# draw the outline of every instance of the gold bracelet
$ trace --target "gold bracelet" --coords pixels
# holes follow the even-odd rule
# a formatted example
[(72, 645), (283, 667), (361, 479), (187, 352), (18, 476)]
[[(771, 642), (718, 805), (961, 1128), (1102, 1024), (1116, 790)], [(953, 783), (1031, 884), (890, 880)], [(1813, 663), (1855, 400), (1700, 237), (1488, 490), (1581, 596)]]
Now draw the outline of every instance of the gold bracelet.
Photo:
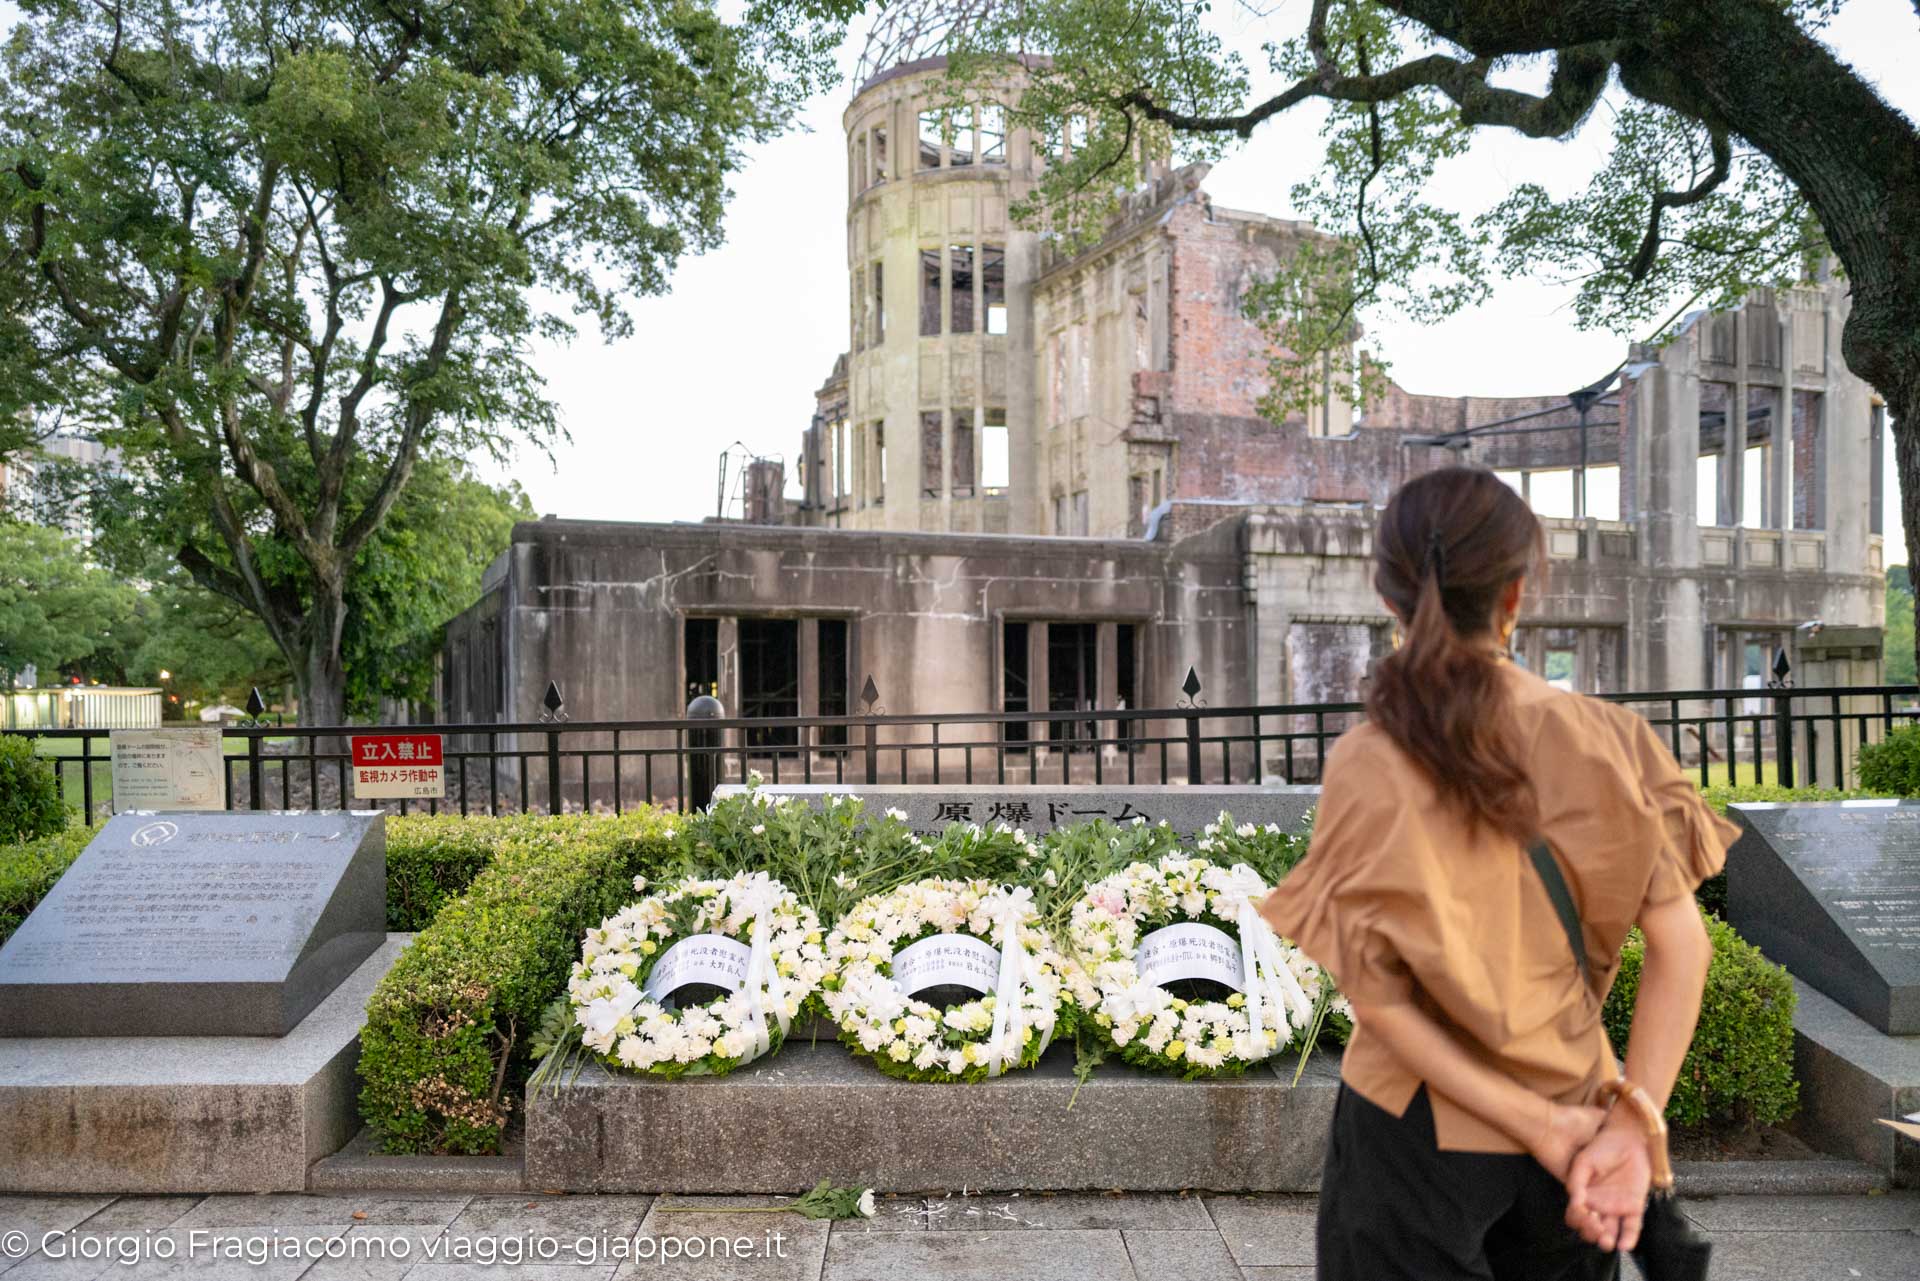
[(1607, 1082), (1600, 1087), (1600, 1096), (1611, 1105), (1623, 1101), (1640, 1118), (1647, 1137), (1652, 1186), (1657, 1192), (1668, 1193), (1673, 1189), (1674, 1181), (1668, 1150), (1668, 1128), (1663, 1114), (1644, 1089), (1623, 1077)]

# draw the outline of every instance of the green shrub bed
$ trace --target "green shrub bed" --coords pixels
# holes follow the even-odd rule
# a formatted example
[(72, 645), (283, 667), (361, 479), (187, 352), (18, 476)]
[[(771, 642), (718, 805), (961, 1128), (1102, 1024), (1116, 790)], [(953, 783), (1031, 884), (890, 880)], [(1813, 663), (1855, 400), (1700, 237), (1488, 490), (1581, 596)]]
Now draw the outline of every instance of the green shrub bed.
[(33, 740), (22, 736), (0, 735), (0, 842), (14, 842), (56, 835), (65, 828), (69, 819), (59, 783), (52, 766), (36, 754)]
[(671, 818), (651, 809), (619, 818), (583, 816), (506, 821), (504, 836), (484, 870), (421, 931), (371, 997), (361, 1043), (362, 1114), (389, 1152), (482, 1153), (496, 1151), (516, 1094), (528, 1071), (528, 1049), (542, 1009), (563, 986), (585, 931), (633, 899), (633, 876), (654, 873), (673, 856)]
[(1858, 775), (1862, 786), (1880, 794), (1905, 797), (1920, 796), (1920, 725), (1909, 724), (1895, 729), (1878, 742), (1863, 744), (1858, 750), (1856, 761)]
[[(1797, 1083), (1793, 1075), (1795, 990), (1785, 968), (1768, 962), (1761, 952), (1715, 915), (1702, 913), (1713, 947), (1698, 1026), (1667, 1106), (1669, 1120), (1682, 1126), (1721, 1121), (1771, 1124), (1787, 1119), (1797, 1110)], [(1604, 1007), (1604, 1022), (1617, 1053), (1624, 1054), (1644, 958), (1644, 942), (1636, 929), (1623, 949), (1621, 968)]]
[(51, 836), (0, 845), (0, 945), (7, 940), (83, 850), (94, 833), (92, 829), (76, 826)]

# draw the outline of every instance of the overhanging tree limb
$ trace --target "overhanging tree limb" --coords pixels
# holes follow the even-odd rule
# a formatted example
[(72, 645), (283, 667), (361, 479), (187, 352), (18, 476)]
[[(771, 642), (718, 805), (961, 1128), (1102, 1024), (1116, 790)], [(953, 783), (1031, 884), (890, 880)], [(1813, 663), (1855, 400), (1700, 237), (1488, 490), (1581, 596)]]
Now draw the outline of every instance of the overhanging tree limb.
[(1709, 131), (1713, 161), (1711, 171), (1693, 187), (1681, 192), (1666, 191), (1658, 192), (1652, 198), (1647, 229), (1640, 246), (1628, 267), (1629, 279), (1636, 284), (1644, 279), (1656, 261), (1660, 245), (1660, 231), (1663, 214), (1667, 209), (1684, 207), (1701, 202), (1726, 181), (1731, 171), (1732, 153), (1726, 132), (1716, 129)]

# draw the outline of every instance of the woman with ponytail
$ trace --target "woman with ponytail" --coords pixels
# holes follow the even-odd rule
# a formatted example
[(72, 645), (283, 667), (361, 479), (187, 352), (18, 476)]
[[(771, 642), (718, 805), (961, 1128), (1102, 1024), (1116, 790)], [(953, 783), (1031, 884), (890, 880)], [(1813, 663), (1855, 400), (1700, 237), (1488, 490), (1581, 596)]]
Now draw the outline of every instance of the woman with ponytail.
[[(1636, 1108), (1663, 1109), (1695, 1028), (1710, 949), (1691, 891), (1720, 869), (1736, 828), (1714, 815), (1649, 726), (1625, 708), (1557, 690), (1512, 662), (1507, 649), (1529, 574), (1542, 565), (1542, 529), (1524, 501), (1488, 471), (1451, 467), (1411, 480), (1387, 504), (1374, 539), (1375, 585), (1403, 636), (1370, 677), (1366, 722), (1343, 736), (1328, 757), (1309, 855), (1262, 905), (1266, 920), (1332, 971), (1356, 1012), (1323, 1178), (1317, 1239), (1322, 1281), (1582, 1280), (1617, 1276), (1618, 1251), (1634, 1248), (1649, 1190), (1648, 1145)], [(1623, 940), (1636, 923), (1646, 936), (1645, 963), (1624, 1066), (1612, 1054), (1600, 1016)], [(1549, 877), (1573, 900), (1563, 925)], [(1587, 973), (1569, 944), (1583, 940)]]

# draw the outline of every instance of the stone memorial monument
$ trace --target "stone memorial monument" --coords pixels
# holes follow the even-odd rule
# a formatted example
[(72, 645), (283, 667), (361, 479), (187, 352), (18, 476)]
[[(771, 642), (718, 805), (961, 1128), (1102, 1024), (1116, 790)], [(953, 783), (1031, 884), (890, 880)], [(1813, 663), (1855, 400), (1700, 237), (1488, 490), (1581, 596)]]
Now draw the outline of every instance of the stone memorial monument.
[(272, 813), (268, 812), (119, 814), (108, 822), (0, 951), (0, 1037), (284, 1036), (385, 941), (385, 833), (383, 816), (372, 812)]
[[(1238, 823), (1275, 824), (1287, 832), (1298, 832), (1319, 798), (1318, 786), (1195, 785), (1191, 786), (1138, 785), (846, 784), (763, 784), (757, 790), (762, 796), (790, 796), (816, 805), (827, 796), (857, 795), (872, 812), (893, 808), (906, 812), (908, 825), (919, 834), (932, 838), (952, 823), (1002, 824), (1035, 833), (1099, 818), (1124, 825), (1139, 818), (1150, 824), (1165, 821), (1182, 835), (1196, 834), (1225, 811)], [(715, 798), (743, 793), (746, 789), (736, 784), (716, 788)]]
[(1826, 803), (1733, 805), (1728, 810), (1744, 830), (1728, 857), (1728, 914), (1731, 925), (1775, 961), (1885, 1034), (1920, 1034), (1920, 801), (1858, 800)]

